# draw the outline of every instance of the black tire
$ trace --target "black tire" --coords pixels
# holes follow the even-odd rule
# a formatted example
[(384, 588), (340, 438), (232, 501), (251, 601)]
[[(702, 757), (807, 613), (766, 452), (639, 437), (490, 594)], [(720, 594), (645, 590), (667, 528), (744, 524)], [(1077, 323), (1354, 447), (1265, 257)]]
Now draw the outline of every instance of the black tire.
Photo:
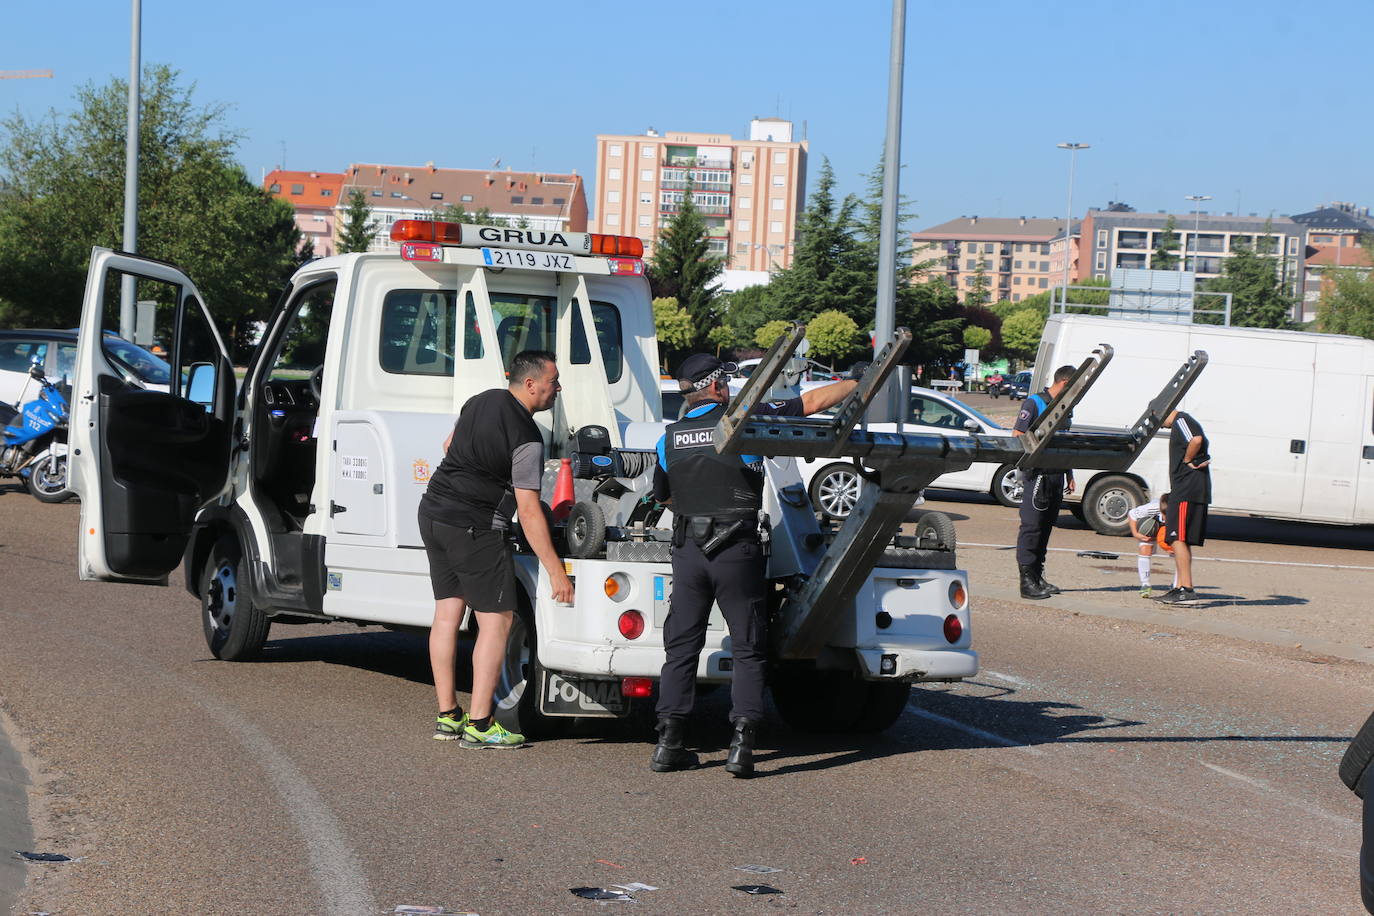
[(1083, 520), (1098, 533), (1109, 536), (1126, 536), (1130, 532), (1128, 510), (1145, 503), (1145, 494), (1141, 486), (1128, 478), (1119, 476), (1106, 476), (1095, 481), (1088, 489), (1082, 502)]
[(242, 552), (237, 540), (231, 536), (224, 536), (215, 543), (204, 567), (201, 584), (203, 630), (209, 650), (217, 658), (228, 661), (249, 661), (259, 657), (270, 628), (270, 619), (252, 601), (244, 584)]
[(884, 681), (886, 682), (866, 682), (869, 689), (869, 696), (855, 724), (855, 730), (864, 733), (876, 733), (884, 731), (896, 722), (905, 710), (911, 693), (911, 686), (909, 682)]
[(1024, 487), (1021, 476), (1014, 465), (1002, 465), (996, 472), (990, 490), (990, 495), (1001, 505), (1012, 508), (1019, 508)]
[(591, 558), (600, 555), (604, 549), (606, 538), (606, 523), (604, 513), (598, 505), (589, 501), (575, 503), (568, 516), (565, 535), (569, 555), (576, 558)]
[(918, 547), (929, 550), (939, 550), (954, 552), (957, 545), (954, 521), (945, 513), (931, 511), (921, 515), (916, 524), (915, 534)]
[(67, 500), (76, 494), (67, 487), (67, 459), (65, 455), (57, 455), (50, 452), (32, 465), (29, 475), (24, 479), (28, 490), (38, 500), (45, 503), (59, 503)]
[(546, 716), (539, 711), (538, 692), (543, 680), (543, 668), (537, 657), (537, 640), (533, 611), (522, 597), (520, 608), (515, 612), (494, 700), (494, 718), (507, 729), (532, 739), (552, 737), (564, 731), (570, 719)]
[(1339, 776), (1346, 786), (1362, 798), (1366, 795), (1361, 780), (1374, 756), (1374, 714), (1372, 714), (1357, 733), (1344, 754), (1339, 766)]
[(774, 672), (770, 689), (781, 718), (794, 730), (809, 733), (874, 733), (886, 729), (898, 719), (905, 708), (910, 690), (910, 684), (895, 682), (868, 682), (856, 677), (852, 672), (795, 667)]
[(851, 463), (835, 463), (824, 467), (811, 479), (810, 494), (814, 509), (828, 519), (841, 521), (847, 518), (862, 493), (863, 482), (857, 468)]

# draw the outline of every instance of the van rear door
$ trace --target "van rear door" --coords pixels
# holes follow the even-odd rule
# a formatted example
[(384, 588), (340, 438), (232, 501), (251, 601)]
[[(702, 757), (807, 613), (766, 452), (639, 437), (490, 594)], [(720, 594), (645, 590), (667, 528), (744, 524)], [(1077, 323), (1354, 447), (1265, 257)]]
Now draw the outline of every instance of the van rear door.
[(1374, 376), (1363, 376), (1363, 400), (1359, 416), (1359, 435), (1357, 441), (1358, 463), (1355, 505), (1352, 514), (1352, 521), (1357, 524), (1374, 524)]
[[(81, 525), (78, 543), (78, 572), (81, 579), (166, 583), (168, 573), (180, 563), (197, 510), (220, 496), (227, 482), (236, 379), (225, 346), (190, 278), (169, 264), (97, 248), (92, 251), (80, 327), (71, 411), (69, 464), (72, 488), (81, 498)], [(155, 331), (171, 342), (171, 366), (128, 366), (108, 356), (112, 335), (119, 329), (121, 312), (132, 316), (137, 302), (155, 302)], [(146, 370), (159, 370), (167, 376), (167, 391), (145, 386), (138, 378)]]

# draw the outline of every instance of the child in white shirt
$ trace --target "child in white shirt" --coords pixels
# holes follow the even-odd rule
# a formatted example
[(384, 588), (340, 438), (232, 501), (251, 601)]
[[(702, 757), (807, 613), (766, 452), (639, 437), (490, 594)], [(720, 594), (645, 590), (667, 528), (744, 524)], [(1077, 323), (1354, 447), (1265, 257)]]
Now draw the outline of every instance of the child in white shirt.
[(1167, 509), (1169, 494), (1162, 494), (1159, 498), (1131, 509), (1128, 514), (1131, 535), (1139, 542), (1137, 564), (1141, 585), (1140, 596), (1149, 599), (1152, 595), (1150, 578), (1152, 557), (1157, 543), (1166, 553), (1172, 553), (1172, 549), (1162, 537)]

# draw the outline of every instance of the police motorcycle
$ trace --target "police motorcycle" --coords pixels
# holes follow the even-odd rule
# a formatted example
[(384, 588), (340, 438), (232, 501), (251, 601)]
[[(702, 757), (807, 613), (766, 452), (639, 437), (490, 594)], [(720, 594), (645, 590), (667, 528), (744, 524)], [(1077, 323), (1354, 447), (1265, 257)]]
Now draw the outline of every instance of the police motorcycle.
[(31, 494), (41, 501), (51, 503), (62, 502), (74, 495), (67, 485), (67, 460), (68, 402), (59, 385), (47, 379), (41, 367), (35, 364), (30, 367), (29, 376), (41, 386), (37, 397), (25, 404), (23, 399), (29, 388), (27, 382), (14, 407), (0, 401), (0, 422), (3, 426), (3, 436), (0, 440), (0, 477), (21, 477)]

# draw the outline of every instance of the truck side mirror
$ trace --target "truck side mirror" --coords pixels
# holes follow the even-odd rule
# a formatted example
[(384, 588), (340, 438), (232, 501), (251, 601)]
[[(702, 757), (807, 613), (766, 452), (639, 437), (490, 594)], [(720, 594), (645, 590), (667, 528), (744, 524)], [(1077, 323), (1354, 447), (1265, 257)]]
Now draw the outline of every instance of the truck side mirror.
[(963, 423), (963, 428), (969, 432), (976, 433), (980, 431), (981, 427), (977, 420), (968, 417)]
[(216, 385), (216, 367), (210, 362), (200, 362), (190, 365), (187, 383), (186, 394), (187, 399), (205, 407), (208, 413), (213, 408)]

